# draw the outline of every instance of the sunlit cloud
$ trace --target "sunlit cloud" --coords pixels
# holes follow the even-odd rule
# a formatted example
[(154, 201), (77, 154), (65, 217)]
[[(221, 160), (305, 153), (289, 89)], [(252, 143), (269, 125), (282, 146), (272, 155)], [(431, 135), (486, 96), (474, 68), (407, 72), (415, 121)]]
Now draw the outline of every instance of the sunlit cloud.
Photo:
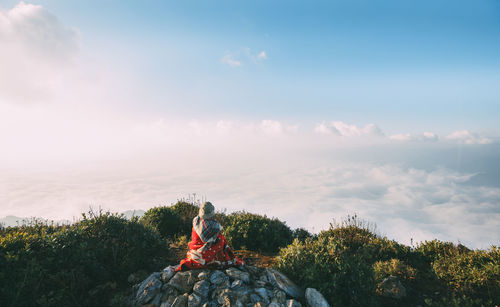
[(221, 58), (221, 62), (224, 64), (234, 68), (242, 66), (249, 63), (253, 64), (257, 64), (264, 61), (268, 58), (266, 51), (262, 51), (257, 53), (253, 52), (250, 48), (244, 47), (235, 52), (228, 52)]
[(374, 124), (369, 124), (363, 127), (359, 127), (355, 125), (351, 125), (341, 121), (333, 121), (328, 123), (324, 122), (316, 125), (314, 129), (315, 132), (321, 134), (326, 134), (339, 136), (346, 137), (374, 136), (383, 136), (384, 134), (381, 129)]
[(231, 67), (238, 67), (242, 66), (242, 62), (238, 60), (237, 61), (231, 53), (228, 53), (222, 57), (221, 60), (222, 63), (227, 65)]
[(451, 140), (458, 141), (462, 143), (470, 145), (475, 144), (489, 144), (493, 142), (492, 140), (486, 137), (478, 135), (479, 134), (469, 132), (468, 130), (461, 130), (459, 131), (455, 131), (445, 137), (449, 140)]
[(395, 141), (438, 141), (439, 139), (438, 135), (434, 133), (430, 132), (425, 132), (422, 134), (411, 134), (407, 133), (403, 134), (397, 134), (389, 136), (389, 139)]

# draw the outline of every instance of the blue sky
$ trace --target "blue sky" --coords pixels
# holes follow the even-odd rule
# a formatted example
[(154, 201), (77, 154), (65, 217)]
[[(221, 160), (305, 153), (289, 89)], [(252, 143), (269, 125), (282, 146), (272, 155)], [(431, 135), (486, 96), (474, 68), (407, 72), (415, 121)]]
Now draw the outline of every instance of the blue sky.
[[(141, 98), (142, 108), (157, 112), (173, 112), (181, 116), (209, 117), (218, 116), (249, 118), (281, 118), (313, 122), (319, 119), (327, 120), (333, 117), (360, 124), (368, 122), (384, 123), (390, 129), (402, 128), (417, 132), (434, 127), (440, 131), (464, 128), (499, 133), (495, 122), (500, 110), (500, 92), (496, 88), (500, 82), (500, 5), (495, 1), (419, 1), (327, 1), (323, 2), (257, 1), (248, 2), (220, 1), (201, 3), (194, 1), (150, 1), (146, 2), (122, 1), (35, 1), (57, 16), (64, 24), (78, 28), (81, 34), (82, 53), (91, 58), (100, 58), (126, 70), (138, 82), (128, 90), (151, 94)], [(237, 68), (221, 64), (221, 58), (229, 54), (243, 64)], [(252, 58), (263, 50), (267, 60), (254, 63)], [(13, 6), (16, 2), (6, 1), (5, 7)]]
[(403, 242), (440, 238), (482, 248), (500, 242), (500, 145), (500, 3), (496, 1), (209, 1), (5, 1), (0, 1), (0, 145), (0, 211), (7, 215), (70, 219), (95, 204), (112, 210), (145, 209), (194, 193), (206, 196), (220, 208), (258, 212), (283, 218), (292, 226), (318, 230), (327, 227), (332, 219), (355, 213), (378, 224), (384, 233)]

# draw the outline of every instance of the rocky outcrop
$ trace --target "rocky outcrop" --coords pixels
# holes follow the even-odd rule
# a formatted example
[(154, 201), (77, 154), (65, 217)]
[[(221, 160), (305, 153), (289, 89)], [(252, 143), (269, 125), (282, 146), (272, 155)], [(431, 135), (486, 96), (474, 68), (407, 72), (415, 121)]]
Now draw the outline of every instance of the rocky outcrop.
[(237, 268), (233, 267), (225, 270), (194, 270), (182, 272), (175, 272), (175, 267), (169, 266), (161, 272), (156, 272), (152, 274), (143, 281), (135, 285), (133, 294), (128, 304), (133, 307), (202, 307), (214, 307), (219, 306), (230, 307), (234, 306), (241, 307), (302, 307), (305, 298), (309, 307), (329, 306), (320, 293), (314, 289), (308, 288), (305, 292), (282, 273), (272, 269), (247, 266)]

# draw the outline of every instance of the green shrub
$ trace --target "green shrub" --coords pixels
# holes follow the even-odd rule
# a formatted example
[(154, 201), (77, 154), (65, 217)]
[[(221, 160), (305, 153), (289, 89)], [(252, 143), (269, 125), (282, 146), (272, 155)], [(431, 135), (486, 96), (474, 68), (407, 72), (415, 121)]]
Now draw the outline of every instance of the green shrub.
[(32, 227), (26, 226), (9, 228), (0, 238), (0, 306), (99, 306), (106, 305), (113, 293), (128, 286), (126, 280), (129, 274), (140, 269), (150, 270), (159, 269), (168, 250), (166, 245), (154, 231), (136, 222), (127, 221), (123, 216), (100, 212), (95, 214), (91, 211), (90, 216), (84, 215), (82, 221), (70, 226), (36, 225)]
[(411, 251), (409, 247), (401, 245), (394, 241), (379, 237), (373, 233), (374, 227), (360, 220), (356, 216), (348, 218), (340, 224), (331, 224), (328, 230), (320, 232), (317, 239), (307, 239), (303, 242), (296, 240), (289, 246), (281, 250), (275, 266), (304, 287), (310, 287), (317, 288), (333, 306), (371, 306), (381, 304), (385, 302), (375, 295), (376, 283), (373, 267), (377, 261), (389, 261), (393, 259), (406, 259)]
[(300, 242), (304, 242), (307, 239), (313, 239), (315, 236), (305, 229), (303, 228), (298, 228), (294, 230), (293, 231), (293, 237), (294, 239), (298, 239)]
[(149, 209), (141, 218), (140, 222), (145, 225), (150, 227), (157, 231), (161, 236), (163, 238), (167, 239), (172, 239), (177, 236), (179, 236), (183, 227), (183, 220), (179, 214), (170, 207), (157, 207)]
[(293, 239), (293, 235), (291, 229), (283, 222), (275, 218), (271, 219), (265, 216), (243, 212), (235, 212), (227, 216), (225, 223), (223, 232), (231, 246), (235, 249), (240, 249), (244, 248), (250, 250), (271, 253), (276, 253), (279, 249), (291, 243)]
[(365, 261), (362, 252), (358, 253), (350, 253), (345, 251), (345, 246), (330, 238), (323, 236), (315, 240), (308, 239), (304, 242), (300, 242), (296, 240), (289, 246), (281, 250), (275, 267), (287, 275), (304, 288), (309, 287), (315, 288), (322, 293), (332, 306), (373, 306), (376, 302), (375, 298), (372, 294), (375, 288), (375, 284), (370, 264)]
[(432, 265), (433, 269), (437, 276), (447, 284), (453, 292), (460, 294), (464, 294), (469, 297), (480, 297), (495, 300), (497, 304), (500, 303), (500, 248), (496, 247), (492, 247), (489, 251), (480, 250), (472, 251), (463, 251), (456, 250), (446, 257), (439, 257)]
[(441, 257), (447, 257), (452, 255), (456, 249), (453, 243), (449, 242), (444, 242), (437, 240), (433, 240), (431, 241), (426, 241), (417, 245), (415, 251), (425, 258), (427, 262), (431, 262)]
[(416, 276), (416, 269), (406, 264), (400, 260), (395, 258), (385, 261), (378, 261), (373, 264), (373, 268), (375, 280), (379, 282), (390, 275), (399, 277), (400, 279), (410, 281), (415, 280)]
[(170, 207), (181, 219), (179, 231), (179, 235), (184, 235), (191, 236), (193, 218), (198, 215), (199, 210), (199, 206), (194, 204), (182, 201), (178, 201), (177, 203)]

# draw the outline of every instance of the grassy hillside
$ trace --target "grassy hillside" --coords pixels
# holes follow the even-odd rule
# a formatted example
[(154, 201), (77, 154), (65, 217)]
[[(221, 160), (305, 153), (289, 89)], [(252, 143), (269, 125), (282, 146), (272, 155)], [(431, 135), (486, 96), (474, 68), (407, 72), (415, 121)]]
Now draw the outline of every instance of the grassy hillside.
[[(350, 216), (342, 223), (334, 225), (314, 236), (303, 229), (292, 230), (283, 221), (245, 212), (238, 212), (230, 214), (218, 213), (217, 218), (224, 227), (224, 233), (233, 248), (250, 250), (271, 256), (275, 267), (286, 274), (303, 287), (314, 287), (321, 291), (333, 306), (492, 306), (500, 304), (500, 248), (492, 246), (489, 250), (471, 250), (464, 246), (436, 240), (410, 247), (377, 235), (368, 224)], [(122, 215), (101, 212), (84, 214), (80, 222), (72, 225), (58, 226), (36, 221), (28, 225), (0, 229), (0, 306), (120, 306), (130, 287), (126, 278), (132, 273), (153, 271), (180, 260), (182, 253), (169, 253), (169, 245), (174, 242), (185, 244), (190, 235), (192, 218), (197, 214), (198, 206), (185, 202), (179, 202), (173, 205), (152, 208), (139, 219), (128, 220)], [(399, 300), (382, 296), (380, 282), (390, 275), (398, 277), (406, 289), (407, 296)], [(257, 253), (242, 253), (248, 255)]]

